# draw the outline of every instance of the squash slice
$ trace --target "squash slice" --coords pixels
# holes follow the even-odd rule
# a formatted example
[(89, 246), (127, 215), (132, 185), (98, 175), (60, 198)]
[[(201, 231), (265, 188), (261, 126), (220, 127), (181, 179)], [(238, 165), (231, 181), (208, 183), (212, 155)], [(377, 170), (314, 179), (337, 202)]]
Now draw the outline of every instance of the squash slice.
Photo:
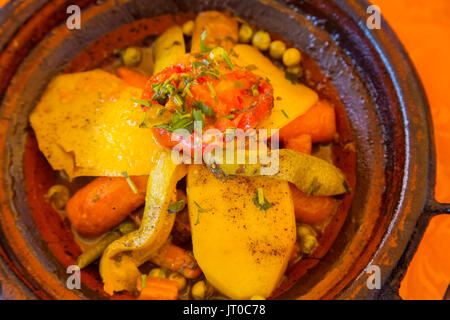
[[(188, 172), (187, 183), (187, 193), (194, 255), (207, 280), (218, 290), (232, 299), (248, 299), (254, 295), (269, 296), (276, 287), (285, 271), (296, 240), (296, 228), (293, 202), (287, 182), (261, 177), (252, 178), (238, 177), (223, 180), (219, 179), (203, 165), (191, 165)], [(273, 206), (264, 211), (254, 203), (258, 188), (262, 188), (265, 198)]]

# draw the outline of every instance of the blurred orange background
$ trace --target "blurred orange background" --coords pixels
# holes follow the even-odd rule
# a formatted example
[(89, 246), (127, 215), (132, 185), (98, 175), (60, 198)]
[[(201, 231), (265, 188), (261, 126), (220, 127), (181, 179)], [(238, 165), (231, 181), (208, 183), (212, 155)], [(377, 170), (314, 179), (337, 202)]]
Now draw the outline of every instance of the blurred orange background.
[[(436, 145), (437, 159), (436, 200), (449, 203), (450, 199), (450, 83), (449, 79), (450, 71), (450, 59), (448, 58), (450, 50), (450, 0), (434, 0), (430, 1), (416, 0), (372, 0), (371, 2), (379, 6), (382, 14), (394, 30), (406, 48), (420, 75), (429, 99), (434, 126)], [(441, 215), (432, 219), (424, 237), (401, 285), (400, 294), (403, 299), (442, 299), (450, 282), (450, 215)]]

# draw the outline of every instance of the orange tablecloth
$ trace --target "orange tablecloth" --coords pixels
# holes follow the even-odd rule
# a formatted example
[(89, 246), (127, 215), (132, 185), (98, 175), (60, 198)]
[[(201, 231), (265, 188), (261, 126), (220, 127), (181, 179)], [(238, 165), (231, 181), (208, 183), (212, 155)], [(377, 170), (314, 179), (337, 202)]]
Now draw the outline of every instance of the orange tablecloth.
[[(387, 20), (405, 46), (419, 73), (427, 93), (430, 104), (435, 129), (437, 160), (437, 181), (435, 191), (437, 201), (450, 203), (450, 83), (448, 79), (450, 75), (450, 0), (434, 0), (430, 1), (416, 0), (372, 0), (372, 3), (379, 6), (382, 14)], [(414, 258), (401, 285), (400, 294), (403, 299), (442, 299), (447, 287), (450, 283), (450, 215), (433, 218)]]

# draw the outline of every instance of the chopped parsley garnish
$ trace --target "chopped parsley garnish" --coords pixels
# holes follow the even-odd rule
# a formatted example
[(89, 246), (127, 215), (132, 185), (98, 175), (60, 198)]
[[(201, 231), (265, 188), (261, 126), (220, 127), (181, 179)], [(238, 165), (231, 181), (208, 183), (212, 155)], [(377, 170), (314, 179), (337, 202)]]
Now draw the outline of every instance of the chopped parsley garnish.
[(261, 210), (264, 211), (266, 211), (272, 207), (273, 207), (273, 204), (269, 203), (267, 199), (265, 197), (262, 188), (258, 188), (256, 192), (256, 196), (253, 199), (254, 204)]
[(282, 109), (281, 110), (281, 111), (286, 118), (289, 119), (289, 117), (286, 112)]
[(291, 82), (292, 84), (296, 84), (300, 83), (299, 77), (297, 75), (287, 72), (285, 72), (285, 78)]
[(241, 81), (234, 81), (234, 86), (239, 88), (243, 88), (243, 85)]
[(253, 97), (254, 96), (258, 96), (259, 94), (258, 86), (256, 84), (251, 87)]
[(225, 50), (224, 48), (222, 51), (222, 55), (224, 59), (230, 68), (231, 70), (235, 70), (235, 68), (230, 59), (228, 55)]
[(148, 128), (148, 127), (146, 123), (146, 117), (147, 113), (145, 112), (143, 112), (143, 116), (141, 122), (139, 126), (139, 128)]
[(199, 224), (200, 213), (206, 212), (208, 210), (203, 209), (195, 200), (194, 203), (197, 207), (198, 211), (197, 209), (197, 219), (195, 223), (193, 224), (195, 225)]
[(207, 85), (210, 91), (211, 95), (215, 100), (217, 103), (218, 101), (218, 100), (216, 92), (211, 82), (207, 82)]
[(122, 172), (122, 174), (126, 179), (127, 182), (131, 189), (132, 189), (133, 193), (137, 194), (138, 192), (138, 190), (136, 186), (132, 180), (128, 175), (126, 171), (124, 172)]
[(147, 101), (135, 98), (131, 98), (132, 101), (143, 106), (149, 107), (150, 105), (149, 101)]
[(202, 33), (200, 39), (200, 53), (203, 54), (209, 53), (213, 48), (209, 48), (205, 43), (204, 41), (205, 41), (207, 35), (206, 28)]
[(175, 213), (179, 212), (183, 208), (184, 200), (180, 200), (176, 202), (169, 205), (168, 210), (169, 214)]

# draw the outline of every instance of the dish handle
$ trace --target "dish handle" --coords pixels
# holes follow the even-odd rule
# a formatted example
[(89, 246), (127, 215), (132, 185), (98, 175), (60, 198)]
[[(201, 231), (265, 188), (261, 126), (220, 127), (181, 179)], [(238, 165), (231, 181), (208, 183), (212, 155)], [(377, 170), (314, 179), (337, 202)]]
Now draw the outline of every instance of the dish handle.
[[(415, 253), (432, 218), (438, 215), (445, 214), (450, 214), (450, 203), (439, 203), (432, 197), (428, 202), (423, 212), (420, 216), (411, 238), (401, 258), (396, 265), (389, 278), (373, 299), (388, 300), (400, 300), (402, 299), (399, 294), (400, 284), (406, 273), (407, 269), (413, 258)], [(443, 300), (450, 300), (450, 283), (449, 286), (443, 297)]]

